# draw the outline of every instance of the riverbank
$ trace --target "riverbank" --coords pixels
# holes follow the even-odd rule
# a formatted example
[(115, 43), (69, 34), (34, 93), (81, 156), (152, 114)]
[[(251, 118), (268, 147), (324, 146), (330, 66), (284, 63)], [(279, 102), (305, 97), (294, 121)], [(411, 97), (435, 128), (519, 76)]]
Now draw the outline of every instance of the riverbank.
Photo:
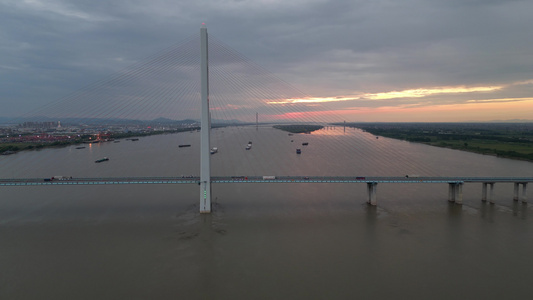
[(113, 132), (106, 134), (104, 138), (99, 139), (96, 135), (89, 135), (77, 136), (72, 138), (59, 141), (47, 142), (42, 141), (30, 142), (6, 142), (0, 144), (0, 155), (7, 155), (16, 154), (17, 152), (29, 150), (39, 150), (45, 148), (55, 148), (86, 143), (94, 143), (111, 141), (120, 139), (155, 135), (179, 133), (180, 132), (195, 131), (200, 129), (200, 127), (193, 127), (189, 128), (181, 128), (172, 130), (141, 132)]
[(448, 148), (482, 154), (529, 161), (533, 161), (533, 123), (350, 123), (345, 126), (358, 128), (375, 135), (440, 147)]

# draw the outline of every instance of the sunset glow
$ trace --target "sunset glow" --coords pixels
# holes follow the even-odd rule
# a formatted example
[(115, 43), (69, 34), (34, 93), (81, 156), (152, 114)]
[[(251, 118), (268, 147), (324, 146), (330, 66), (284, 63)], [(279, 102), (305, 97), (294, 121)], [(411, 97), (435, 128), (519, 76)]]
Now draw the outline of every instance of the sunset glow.
[(533, 98), (502, 98), (500, 99), (468, 100), (463, 103), (447, 104), (439, 104), (423, 106), (390, 106), (368, 107), (353, 107), (335, 110), (330, 110), (306, 112), (296, 112), (267, 116), (271, 120), (304, 120), (308, 119), (319, 120), (327, 120), (327, 122), (340, 122), (344, 120), (351, 122), (372, 122), (377, 120), (385, 122), (451, 122), (474, 121), (500, 120), (513, 119), (529, 119), (533, 113)]
[(484, 92), (489, 92), (502, 89), (504, 86), (488, 86), (486, 87), (448, 87), (425, 89), (426, 88), (404, 90), (402, 91), (395, 91), (380, 93), (370, 94), (366, 94), (362, 96), (363, 98), (379, 100), (383, 99), (404, 98), (414, 98), (425, 97), (430, 95), (441, 94), (454, 94), (461, 93)]
[(365, 93), (349, 96), (319, 97), (300, 98), (294, 99), (288, 99), (277, 101), (269, 101), (268, 104), (307, 103), (316, 103), (335, 102), (359, 100), (383, 100), (399, 98), (420, 98), (433, 95), (470, 93), (479, 92), (491, 92), (500, 90), (504, 88), (504, 86), (483, 86), (471, 87), (459, 86), (457, 87), (424, 88), (404, 90), (402, 91), (393, 91), (378, 93)]

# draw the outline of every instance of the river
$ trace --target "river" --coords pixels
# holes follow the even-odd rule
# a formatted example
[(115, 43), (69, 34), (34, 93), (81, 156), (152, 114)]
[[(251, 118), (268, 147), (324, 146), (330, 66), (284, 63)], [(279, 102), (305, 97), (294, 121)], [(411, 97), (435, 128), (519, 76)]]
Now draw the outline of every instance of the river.
[[(0, 187), (0, 299), (362, 299), (453, 299), (529, 299), (531, 292), (530, 278), (533, 248), (533, 211), (530, 205), (512, 201), (512, 184), (495, 184), (495, 204), (481, 202), (481, 184), (465, 184), (463, 206), (447, 203), (448, 189), (447, 184), (378, 184), (378, 207), (367, 206), (366, 184), (213, 184), (213, 214), (198, 214), (198, 185), (39, 186), (35, 187)], [(533, 176), (533, 163), (506, 159), (377, 137), (357, 129), (329, 128), (310, 134), (291, 135), (271, 128), (250, 126), (220, 128), (212, 132), (212, 145), (220, 149), (212, 158), (213, 175), (302, 175), (403, 176), (407, 174), (426, 176)], [(143, 137), (138, 140), (87, 145), (83, 150), (70, 147), (24, 152), (0, 158), (0, 178), (68, 176), (79, 177), (198, 175), (199, 166), (199, 132)], [(94, 161), (105, 156), (111, 159), (98, 165)], [(250, 140), (254, 142), (251, 150), (243, 149)], [(294, 148), (302, 148), (302, 155), (296, 155)], [(179, 144), (191, 144), (186, 148), (178, 148)]]

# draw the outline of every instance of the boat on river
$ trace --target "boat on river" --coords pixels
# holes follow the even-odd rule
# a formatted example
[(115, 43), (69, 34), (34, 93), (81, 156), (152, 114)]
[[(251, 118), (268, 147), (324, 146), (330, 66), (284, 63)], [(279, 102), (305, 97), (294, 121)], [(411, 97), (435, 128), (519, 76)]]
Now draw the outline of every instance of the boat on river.
[(99, 163), (107, 161), (109, 161), (109, 158), (108, 157), (104, 157), (104, 158), (96, 160), (95, 163)]

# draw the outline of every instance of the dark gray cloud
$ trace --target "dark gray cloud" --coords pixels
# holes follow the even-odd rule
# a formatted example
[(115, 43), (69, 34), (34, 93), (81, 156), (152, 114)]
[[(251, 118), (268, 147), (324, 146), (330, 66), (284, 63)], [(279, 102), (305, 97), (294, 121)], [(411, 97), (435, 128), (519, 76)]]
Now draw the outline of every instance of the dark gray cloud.
[[(533, 20), (529, 15), (533, 8), (532, 1), (407, 0), (403, 1), (378, 0), (372, 1), (337, 0), (333, 1), (313, 0), (216, 1), (200, 0), (181, 1), (161, 0), (106, 1), (100, 0), (0, 0), (0, 90), (1, 116), (22, 114), (29, 109), (55, 100), (142, 60), (150, 55), (197, 34), (201, 23), (207, 23), (210, 34), (311, 96), (335, 96), (385, 92), (428, 87), (505, 85), (533, 79), (533, 41), (529, 38)], [(498, 92), (490, 97), (530, 97), (531, 88), (527, 85), (519, 85)], [(435, 95), (426, 100), (433, 104), (484, 98), (487, 94), (442, 96)], [(401, 102), (416, 103), (422, 99), (414, 98), (400, 101), (388, 100), (391, 106)], [(360, 102), (348, 104), (374, 106), (375, 102)]]

